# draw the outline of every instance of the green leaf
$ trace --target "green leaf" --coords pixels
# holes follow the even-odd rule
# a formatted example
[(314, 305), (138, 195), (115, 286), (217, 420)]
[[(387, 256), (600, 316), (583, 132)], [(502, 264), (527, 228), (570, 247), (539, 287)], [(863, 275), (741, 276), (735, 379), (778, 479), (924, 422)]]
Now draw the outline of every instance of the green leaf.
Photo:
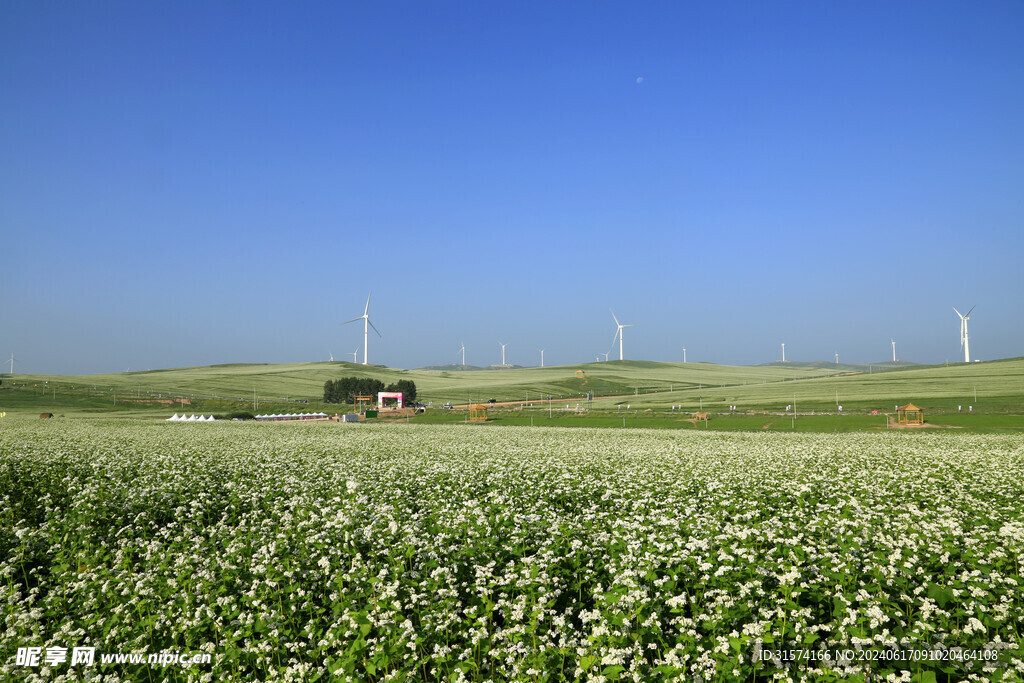
[(621, 672), (624, 671), (624, 667), (620, 665), (612, 665), (607, 667), (602, 671), (602, 675), (612, 680), (619, 680)]

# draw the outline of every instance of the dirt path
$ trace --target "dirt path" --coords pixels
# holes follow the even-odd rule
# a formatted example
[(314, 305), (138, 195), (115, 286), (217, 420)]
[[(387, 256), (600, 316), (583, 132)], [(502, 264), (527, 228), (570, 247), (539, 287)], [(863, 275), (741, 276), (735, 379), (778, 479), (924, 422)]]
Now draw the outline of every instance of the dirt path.
[[(518, 401), (498, 402), (493, 403), (481, 402), (481, 405), (488, 407), (519, 407), (530, 406), (565, 403), (572, 405), (579, 403), (581, 408), (588, 400), (584, 398), (576, 399), (535, 399)], [(623, 398), (635, 397), (635, 395), (614, 395), (610, 396), (595, 396), (593, 400)], [(452, 409), (468, 409), (470, 404), (453, 404)]]

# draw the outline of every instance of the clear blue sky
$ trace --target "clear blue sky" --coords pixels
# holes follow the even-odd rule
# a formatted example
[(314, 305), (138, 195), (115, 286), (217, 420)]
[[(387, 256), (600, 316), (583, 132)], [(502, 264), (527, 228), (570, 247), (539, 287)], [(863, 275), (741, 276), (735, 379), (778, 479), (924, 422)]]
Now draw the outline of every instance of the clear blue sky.
[(6, 2), (0, 10), (0, 358), (16, 355), (16, 371), (71, 374), (235, 362), (292, 362), (348, 358), (362, 343), (361, 324), (340, 324), (362, 313), (368, 290), (373, 289), (370, 361), (403, 368), (456, 362), (461, 341), (469, 364), (499, 363), (502, 341), (512, 364), (556, 364), (586, 362), (610, 348), (615, 329), (609, 307), (626, 323), (626, 358), (698, 361), (747, 365), (777, 360), (784, 341), (788, 359), (874, 362), (889, 359), (892, 336), (900, 359), (929, 363), (962, 358), (956, 313), (977, 304), (970, 325), (972, 356), (983, 359), (1024, 355), (1024, 51), (1022, 2), (340, 2)]

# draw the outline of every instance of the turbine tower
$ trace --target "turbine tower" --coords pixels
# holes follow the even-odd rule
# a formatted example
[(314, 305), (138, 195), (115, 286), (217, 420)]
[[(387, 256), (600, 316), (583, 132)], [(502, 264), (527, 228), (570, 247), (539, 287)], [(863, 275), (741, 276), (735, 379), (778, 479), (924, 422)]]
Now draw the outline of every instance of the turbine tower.
[(683, 347), (683, 361), (684, 365), (687, 361), (686, 358), (686, 354), (687, 350), (686, 347)]
[(506, 365), (505, 360), (505, 349), (507, 345), (508, 344), (504, 343), (498, 342), (501, 346), (502, 350), (502, 362), (501, 364), (503, 368)]
[(465, 347), (464, 343), (461, 343), (460, 350), (460, 351), (462, 358), (462, 365), (464, 368), (465, 364)]
[(380, 331), (369, 321), (368, 309), (372, 290), (368, 295), (368, 296), (363, 315), (345, 322), (344, 324), (355, 322), (359, 320), (364, 320), (364, 356), (363, 365), (368, 365), (368, 330), (372, 327), (377, 334), (381, 336)]
[(617, 327), (615, 335), (613, 338), (612, 346), (613, 348), (617, 337), (619, 342), (620, 360), (624, 360), (622, 334), (622, 330), (627, 327), (631, 327), (634, 325), (624, 325), (619, 322), (612, 309), (610, 310)]
[(961, 314), (954, 306), (954, 310), (961, 319), (961, 329), (960, 333), (961, 341), (961, 345), (964, 351), (964, 362), (970, 363), (968, 329), (968, 322), (970, 314), (976, 306), (972, 306), (972, 307), (967, 314)]
[(544, 365), (544, 349), (540, 349), (541, 359), (541, 366), (543, 369)]
[(354, 351), (353, 352), (353, 363), (357, 363), (358, 352), (358, 348)]
[(12, 352), (9, 360), (5, 362), (5, 365), (9, 363), (10, 367), (10, 374), (13, 378), (14, 373), (13, 369), (14, 367), (15, 360), (16, 360)]
[(782, 362), (785, 362), (785, 343), (781, 343), (782, 358)]
[(896, 347), (894, 339), (891, 338), (892, 352), (892, 358), (893, 362), (896, 362)]
[(329, 358), (330, 362), (334, 362), (333, 354), (330, 350), (329, 352)]

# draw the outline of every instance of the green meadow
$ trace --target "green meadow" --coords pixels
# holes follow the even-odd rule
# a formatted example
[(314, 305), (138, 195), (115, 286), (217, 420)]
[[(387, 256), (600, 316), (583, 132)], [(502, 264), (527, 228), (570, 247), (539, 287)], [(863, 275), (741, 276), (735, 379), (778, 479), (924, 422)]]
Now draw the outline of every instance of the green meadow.
[[(436, 423), (466, 421), (466, 411), (439, 409), (446, 402), (458, 406), (490, 400), (527, 404), (489, 409), (489, 424), (734, 430), (853, 431), (884, 428), (895, 406), (911, 402), (924, 408), (928, 424), (972, 431), (1018, 430), (1024, 427), (1024, 357), (980, 363), (933, 366), (838, 366), (792, 363), (757, 366), (724, 366), (705, 363), (667, 363), (644, 361), (616, 361), (541, 368), (484, 369), (401, 369), (336, 362), (289, 364), (238, 364), (79, 376), (27, 375), (3, 376), (0, 386), (0, 411), (13, 415), (49, 412), (69, 417), (165, 418), (176, 412), (228, 415), (241, 412), (339, 412), (344, 406), (322, 403), (323, 382), (346, 376), (370, 376), (388, 383), (407, 378), (417, 383), (418, 400), (432, 407), (411, 421)], [(695, 422), (692, 415), (700, 410), (711, 414), (708, 422)]]

